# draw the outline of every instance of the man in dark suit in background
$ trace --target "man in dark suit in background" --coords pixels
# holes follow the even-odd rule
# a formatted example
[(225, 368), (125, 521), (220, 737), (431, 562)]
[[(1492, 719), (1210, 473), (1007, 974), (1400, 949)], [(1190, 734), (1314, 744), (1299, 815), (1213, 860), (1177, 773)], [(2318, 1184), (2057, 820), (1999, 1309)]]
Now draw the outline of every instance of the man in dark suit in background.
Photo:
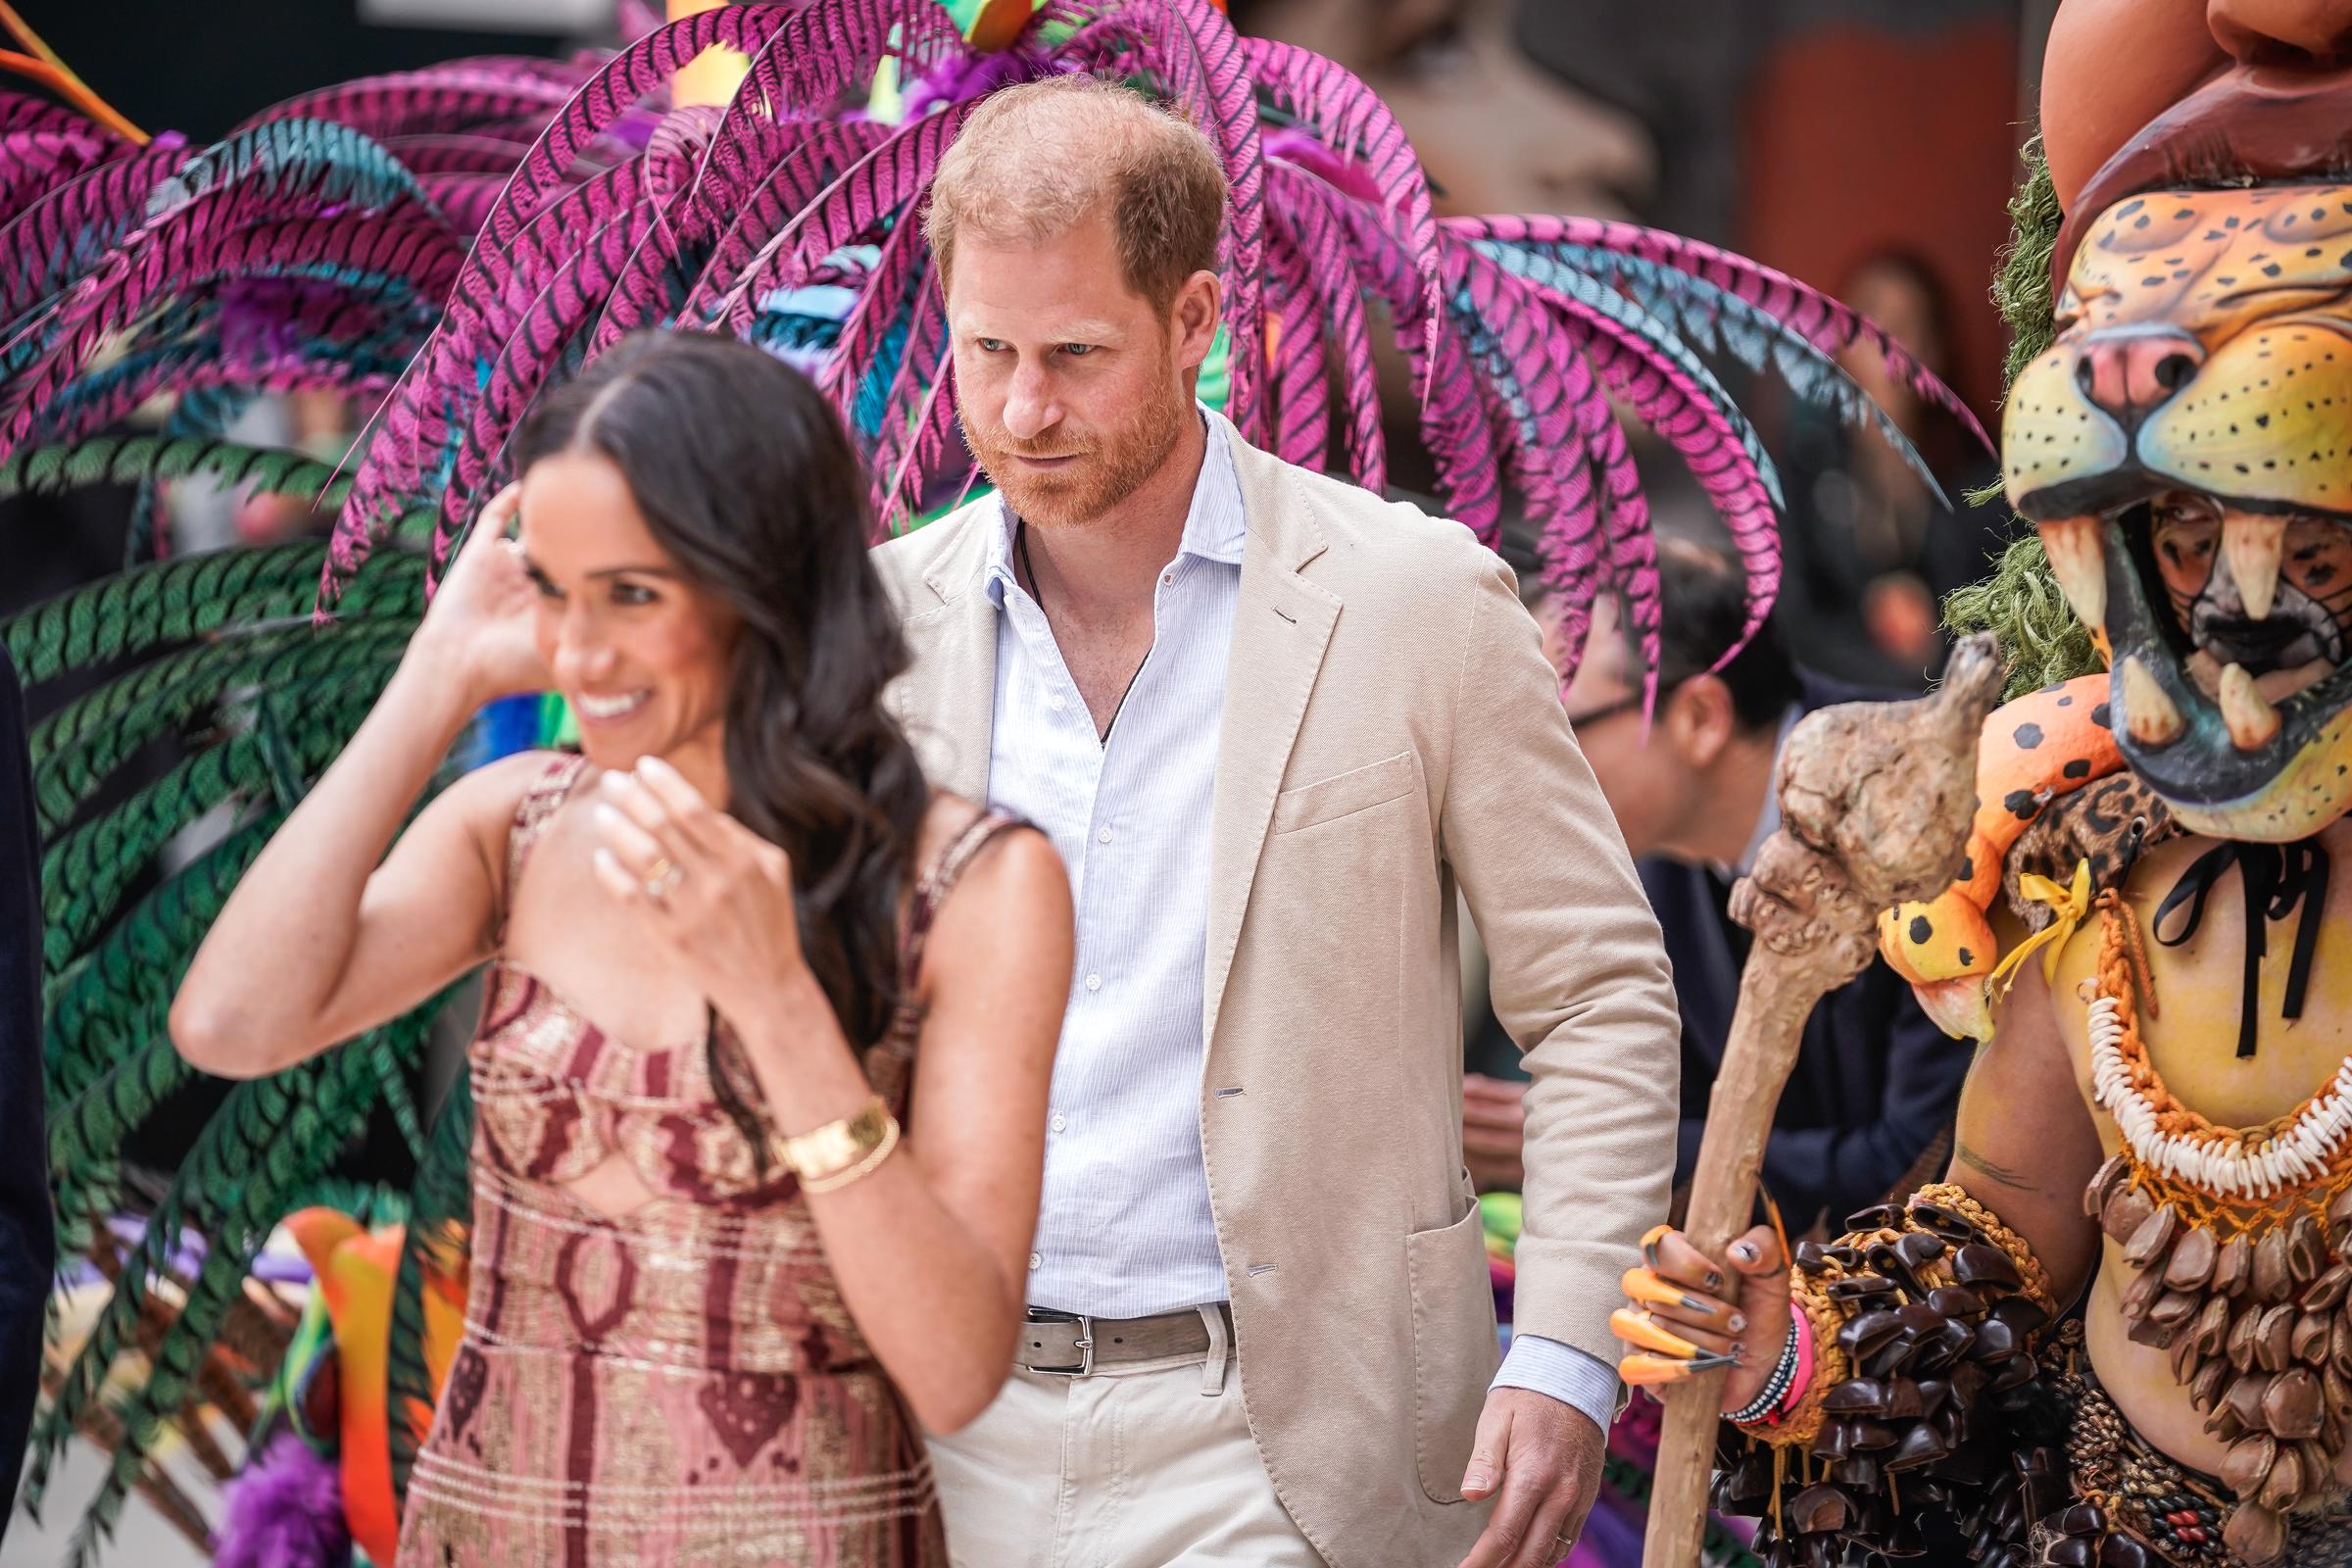
[[(1606, 598), (1596, 607), (1586, 652), (1565, 697), (1577, 737), (1624, 832), (1665, 939), (1684, 1025), (1677, 1186), (1690, 1178), (1731, 1022), (1749, 935), (1725, 912), (1730, 889), (1780, 820), (1772, 781), (1779, 749), (1796, 718), (1816, 708), (1877, 695), (1835, 687), (1795, 668), (1769, 625), (1718, 672), (1710, 668), (1736, 639), (1745, 614), (1741, 575), (1732, 557), (1681, 539), (1661, 545), (1663, 607), (1657, 709), (1645, 739), (1642, 711), (1642, 657), (1622, 633), (1620, 606)], [(1794, 1234), (1826, 1218), (1832, 1228), (1906, 1181), (1930, 1154), (1939, 1158), (1971, 1053), (1930, 1023), (1900, 978), (1876, 959), (1860, 976), (1827, 996), (1813, 1013), (1764, 1158), (1763, 1177)], [(1465, 1151), (1482, 1188), (1516, 1186), (1520, 1084), (1504, 1076), (1512, 1053), (1489, 1054), (1474, 1035), (1465, 1091)], [(1558, 614), (1540, 597), (1533, 604), (1555, 663), (1564, 662)]]
[(42, 1070), (39, 861), (23, 695), (14, 665), (0, 648), (0, 1533), (11, 1515), (39, 1380), (44, 1307), (54, 1266), (55, 1248), (46, 1170)]

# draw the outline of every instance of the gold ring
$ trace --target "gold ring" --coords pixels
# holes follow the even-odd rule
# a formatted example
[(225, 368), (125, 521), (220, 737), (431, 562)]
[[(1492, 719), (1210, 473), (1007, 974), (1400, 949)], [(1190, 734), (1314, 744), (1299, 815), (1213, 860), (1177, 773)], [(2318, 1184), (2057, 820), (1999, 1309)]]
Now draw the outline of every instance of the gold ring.
[(665, 857), (657, 858), (650, 874), (641, 886), (647, 897), (657, 903), (663, 902), (683, 880), (683, 871)]

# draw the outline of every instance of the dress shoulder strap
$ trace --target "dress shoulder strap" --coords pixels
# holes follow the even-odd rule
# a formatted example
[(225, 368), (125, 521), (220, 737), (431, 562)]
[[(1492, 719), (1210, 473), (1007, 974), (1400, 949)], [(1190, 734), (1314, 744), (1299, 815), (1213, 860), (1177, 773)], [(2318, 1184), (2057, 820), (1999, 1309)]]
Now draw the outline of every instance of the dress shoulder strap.
[(907, 927), (902, 949), (902, 986), (906, 995), (912, 996), (919, 975), (925, 943), (938, 910), (966, 867), (988, 844), (1007, 830), (1028, 825), (1020, 818), (994, 808), (982, 811), (936, 855), (918, 880), (909, 906)]
[[(529, 853), (585, 770), (588, 762), (583, 755), (564, 753), (555, 755), (518, 802), (509, 834), (507, 850), (505, 900), (509, 907)], [(502, 910), (500, 925), (503, 934), (505, 915)]]

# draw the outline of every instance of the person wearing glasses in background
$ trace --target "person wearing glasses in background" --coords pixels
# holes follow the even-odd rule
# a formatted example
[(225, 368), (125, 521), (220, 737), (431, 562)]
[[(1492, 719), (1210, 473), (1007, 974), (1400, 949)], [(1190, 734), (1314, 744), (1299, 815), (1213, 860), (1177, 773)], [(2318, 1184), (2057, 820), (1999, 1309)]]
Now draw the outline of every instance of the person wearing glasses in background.
[[(1624, 634), (1621, 604), (1606, 596), (1596, 605), (1584, 656), (1565, 694), (1572, 724), (1628, 843), (1664, 936), (1682, 1014), (1682, 1082), (1676, 1187), (1689, 1181), (1729, 1031), (1749, 938), (1727, 914), (1729, 891), (1780, 821), (1772, 783), (1779, 751), (1797, 718), (1817, 708), (1884, 695), (1838, 685), (1792, 664), (1775, 625), (1763, 627), (1721, 670), (1712, 669), (1744, 622), (1743, 583), (1735, 558), (1686, 539), (1661, 545), (1663, 605), (1657, 709), (1644, 736), (1641, 655)], [(1944, 1145), (1971, 1054), (1928, 1020), (1899, 976), (1878, 960), (1815, 1007), (1763, 1162), (1763, 1179), (1794, 1236), (1824, 1223), (1840, 1230), (1846, 1213), (1878, 1201)], [(1465, 1090), (1465, 1152), (1482, 1189), (1517, 1187), (1521, 1096), (1514, 1052), (1498, 1049), (1492, 1028), (1474, 1032)], [(1560, 613), (1529, 573), (1530, 598), (1555, 666), (1565, 663)]]

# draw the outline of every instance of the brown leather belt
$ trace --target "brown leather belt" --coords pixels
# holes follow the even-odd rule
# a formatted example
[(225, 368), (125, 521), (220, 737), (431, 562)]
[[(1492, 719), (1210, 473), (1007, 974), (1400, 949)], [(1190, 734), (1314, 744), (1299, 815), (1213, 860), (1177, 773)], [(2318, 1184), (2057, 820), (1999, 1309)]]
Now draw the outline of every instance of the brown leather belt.
[[(1030, 1308), (1014, 1357), (1016, 1366), (1035, 1372), (1083, 1377), (1101, 1367), (1186, 1355), (1207, 1355), (1212, 1344), (1200, 1307), (1140, 1318), (1122, 1319), (1094, 1318)], [(1231, 1343), (1231, 1316), (1228, 1304), (1219, 1301), (1213, 1309), (1224, 1319), (1227, 1345)]]

